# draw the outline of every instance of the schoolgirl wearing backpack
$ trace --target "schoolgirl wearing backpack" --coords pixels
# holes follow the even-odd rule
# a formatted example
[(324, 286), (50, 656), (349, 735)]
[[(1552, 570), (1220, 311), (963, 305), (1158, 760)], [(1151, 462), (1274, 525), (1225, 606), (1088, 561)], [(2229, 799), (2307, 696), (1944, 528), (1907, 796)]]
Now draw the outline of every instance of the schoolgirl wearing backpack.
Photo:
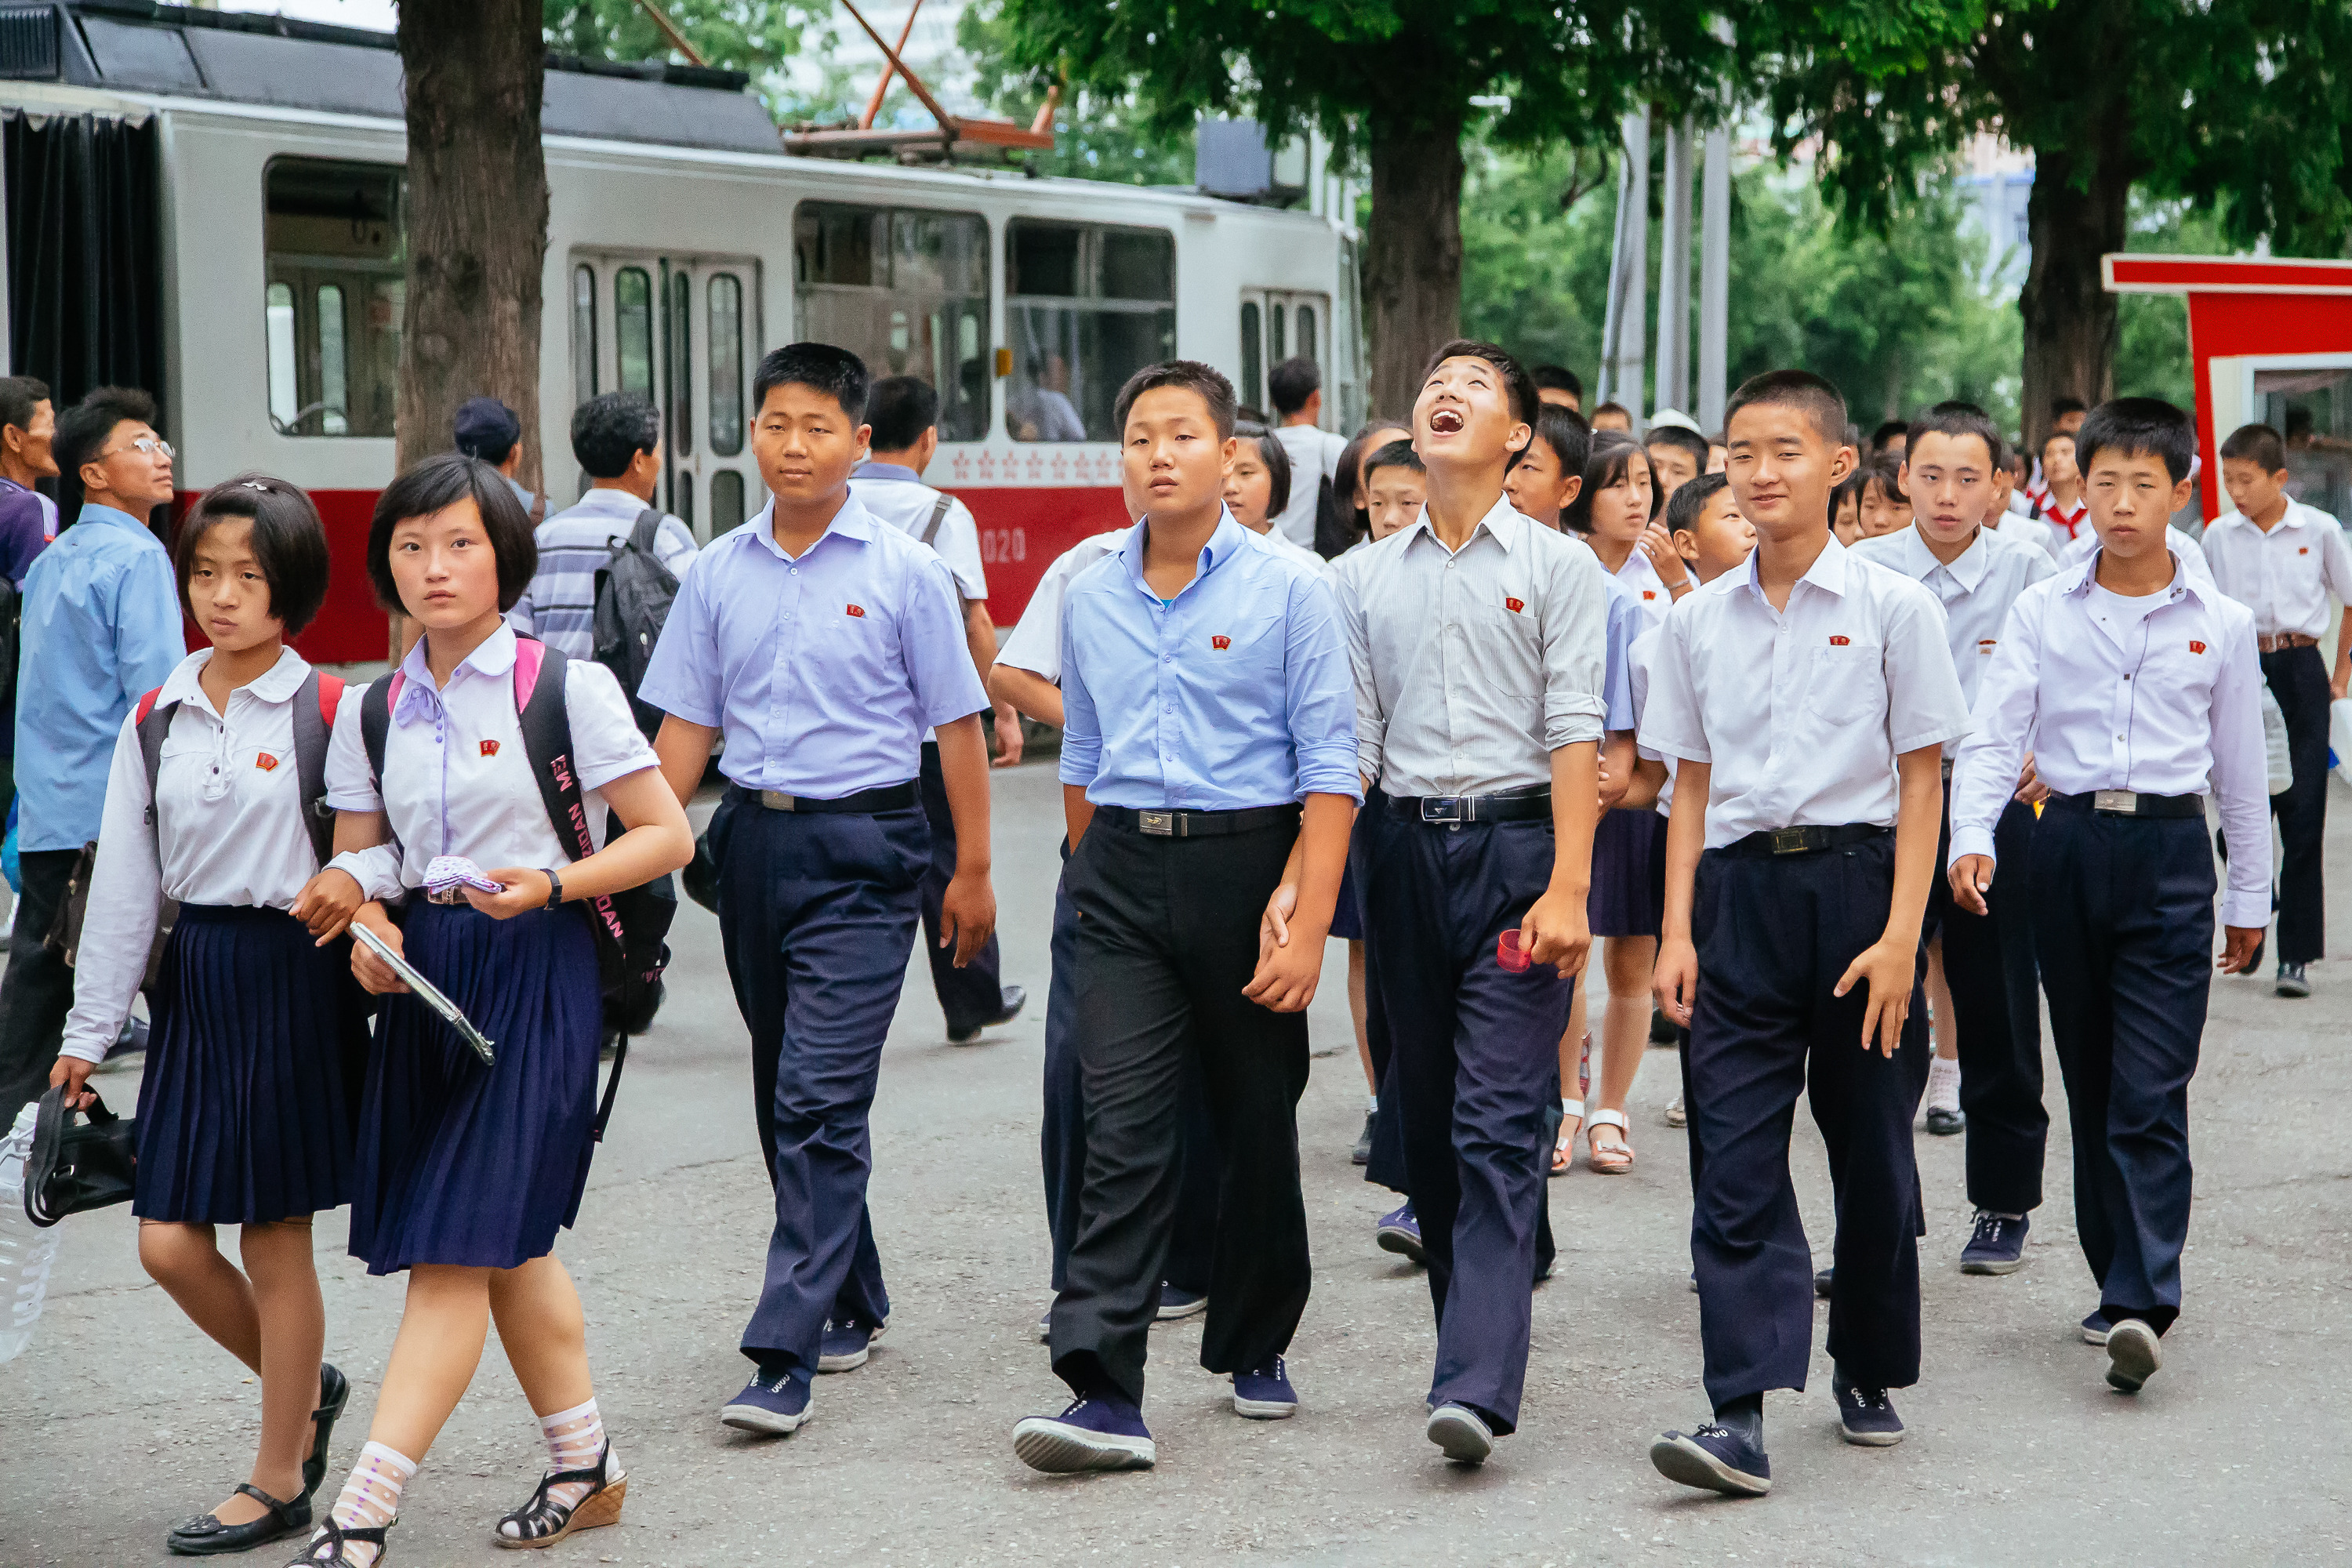
[[(382, 1561), (404, 1488), (475, 1374), (491, 1318), (550, 1447), (550, 1468), (533, 1496), (492, 1530), (496, 1545), (527, 1548), (618, 1518), (626, 1483), (593, 1398), (580, 1300), (552, 1246), (576, 1216), (596, 1132), (602, 942), (619, 935), (614, 899), (687, 863), (693, 850), (687, 822), (610, 671), (520, 637), (502, 620), (534, 572), (532, 529), (512, 490), (489, 465), (454, 453), (420, 461), (382, 492), (371, 529), (366, 563), (379, 599), (423, 628), (401, 667), (339, 712), (327, 772), (340, 856), (369, 898), (353, 917), (460, 1008), (492, 1046), (486, 1060), (363, 944), (353, 948), (353, 973), (383, 1001), (360, 1117), (350, 1249), (375, 1273), (409, 1272), (406, 1302), (363, 1452), (327, 1520), (317, 1526), (299, 1563), (367, 1565)], [(476, 884), (452, 887), (436, 861), (470, 860)], [(579, 836), (558, 832), (551, 810), (560, 796)]]
[[(192, 1555), (241, 1551), (307, 1528), (348, 1383), (322, 1356), (326, 1321), (312, 1256), (312, 1215), (349, 1201), (354, 1167), (346, 1068), (365, 1051), (364, 1020), (340, 937), (362, 900), (352, 878), (320, 868), (330, 849), (320, 814), (328, 734), (341, 687), (284, 645), (320, 608), (330, 562), (323, 527), (306, 495), (283, 480), (247, 475), (209, 490), (184, 521), (174, 553), (181, 605), (210, 641), (135, 705), (116, 744), (76, 965), (74, 999), (52, 1080), (76, 1107), (90, 1101), (84, 1081), (114, 1041), (146, 972), (164, 900), (176, 902), (158, 984), (150, 990), (154, 1026), (138, 1104), (135, 1212), (142, 1264), (199, 1327), (261, 1380), (261, 1438), (249, 1475), (226, 1501), (172, 1528), (168, 1550)], [(241, 1271), (215, 1246), (218, 1225), (240, 1226)]]

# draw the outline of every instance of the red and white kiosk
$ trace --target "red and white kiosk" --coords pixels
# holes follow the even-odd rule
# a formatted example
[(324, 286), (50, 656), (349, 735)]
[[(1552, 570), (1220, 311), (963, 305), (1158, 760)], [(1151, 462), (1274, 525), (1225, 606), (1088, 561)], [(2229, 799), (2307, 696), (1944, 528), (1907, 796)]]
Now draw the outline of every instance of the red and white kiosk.
[(2201, 463), (2201, 507), (2209, 521), (2231, 510), (2220, 484), (2219, 444), (2233, 430), (2248, 423), (2270, 423), (2288, 438), (2288, 464), (2298, 498), (2345, 521), (2352, 505), (2352, 261), (2109, 254), (2103, 258), (2104, 286), (2110, 291), (2186, 295)]

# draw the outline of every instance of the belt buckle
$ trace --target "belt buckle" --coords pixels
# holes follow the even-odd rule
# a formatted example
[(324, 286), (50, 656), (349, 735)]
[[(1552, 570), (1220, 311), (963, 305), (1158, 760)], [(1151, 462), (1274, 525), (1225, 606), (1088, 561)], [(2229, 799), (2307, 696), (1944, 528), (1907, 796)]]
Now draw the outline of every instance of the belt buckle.
[(2138, 813), (2138, 795), (2135, 792), (2117, 790), (2101, 790), (2094, 793), (2093, 805), (2095, 812), (2112, 815), (2135, 816)]
[(1167, 810), (1142, 810), (1138, 813), (1139, 830), (1147, 836), (1171, 837), (1175, 835), (1174, 812)]
[(774, 811), (792, 812), (798, 810), (796, 797), (784, 792), (767, 790), (760, 792), (760, 803), (766, 809)]
[(1424, 823), (1457, 824), (1465, 820), (1462, 797), (1423, 797), (1420, 809), (1421, 818)]
[(1799, 826), (1772, 830), (1770, 837), (1770, 851), (1774, 856), (1806, 852), (1811, 848), (1805, 827)]

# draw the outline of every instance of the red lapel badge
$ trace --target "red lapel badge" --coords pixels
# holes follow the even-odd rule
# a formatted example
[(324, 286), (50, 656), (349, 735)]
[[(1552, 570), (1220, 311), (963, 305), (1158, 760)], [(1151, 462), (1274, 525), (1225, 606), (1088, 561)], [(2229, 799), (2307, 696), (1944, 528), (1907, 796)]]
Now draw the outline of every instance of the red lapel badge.
[(1843, 636), (1832, 635), (1828, 640), (1831, 647), (1845, 647), (1850, 646), (1850, 637)]
[(257, 769), (266, 773), (273, 771), (278, 764), (278, 759), (267, 752), (257, 753), (255, 764)]
[(862, 606), (853, 603), (847, 605), (845, 608), (847, 615), (852, 617), (863, 618), (866, 613)]
[(1507, 610), (1515, 614), (1521, 613), (1524, 608), (1523, 601), (1516, 597), (1509, 597), (1506, 596), (1505, 603)]
[(2309, 552), (2309, 547), (2299, 547), (2298, 552), (2298, 555), (2307, 555)]
[(1211, 638), (1213, 648), (1221, 651), (1229, 649), (1231, 641), (1229, 636), (1218, 635), (1213, 635)]
[(483, 757), (493, 757), (499, 752), (499, 741), (485, 739), (478, 743), (479, 754)]
[(1643, 590), (1642, 596), (1644, 601), (1654, 601), (1657, 593), (1654, 590)]
[(2206, 645), (2203, 641), (2191, 640), (2189, 645), (2190, 651), (2196, 655), (2202, 655), (2206, 650)]

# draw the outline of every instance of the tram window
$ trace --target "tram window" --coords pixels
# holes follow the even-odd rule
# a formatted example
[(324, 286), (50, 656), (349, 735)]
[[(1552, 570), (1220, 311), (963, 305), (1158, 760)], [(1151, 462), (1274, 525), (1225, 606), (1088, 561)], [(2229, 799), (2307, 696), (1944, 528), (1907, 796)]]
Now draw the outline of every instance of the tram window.
[(655, 366), (653, 346), (652, 286), (648, 273), (642, 268), (631, 267), (619, 269), (614, 276), (614, 317), (618, 389), (655, 400)]
[(1315, 309), (1311, 305), (1300, 304), (1296, 310), (1296, 326), (1299, 356), (1319, 363), (1317, 348), (1317, 324)]
[[(741, 282), (733, 273), (713, 274), (708, 284), (710, 448), (714, 456), (733, 456), (740, 452), (746, 430), (742, 371)], [(719, 514), (720, 489), (715, 475), (712, 496), (714, 523)], [(736, 479), (736, 505), (740, 519), (741, 491), (740, 475)]]
[(1242, 370), (1239, 395), (1241, 403), (1254, 408), (1263, 408), (1261, 347), (1260, 343), (1261, 312), (1259, 305), (1254, 301), (1244, 301), (1241, 307)]
[(694, 437), (691, 365), (691, 283), (688, 276), (681, 271), (671, 279), (672, 308), (668, 342), (672, 369), (669, 380), (676, 398), (667, 420), (677, 456), (691, 456)]
[(691, 533), (694, 530), (695, 515), (695, 487), (693, 474), (682, 471), (676, 475), (672, 493), (672, 510)]
[(940, 435), (946, 441), (979, 440), (987, 429), (991, 378), (988, 310), (990, 245), (986, 220), (978, 215), (803, 202), (795, 212), (795, 337), (834, 343), (856, 352), (875, 376), (908, 374), (930, 384), (940, 395)]
[(575, 407), (593, 399), (598, 394), (596, 279), (593, 268), (583, 264), (574, 268), (572, 282), (572, 325)]
[(1165, 231), (1015, 219), (1007, 226), (1008, 284), (1006, 311), (1013, 361), (1013, 383), (1007, 400), (1007, 427), (1013, 439), (1027, 441), (1109, 441), (1117, 439), (1111, 408), (1118, 389), (1134, 372), (1175, 353), (1174, 242)]
[(743, 475), (739, 470), (723, 468), (712, 473), (710, 489), (710, 537), (716, 537), (740, 525), (745, 517), (744, 500), (745, 489)]
[(1269, 360), (1277, 365), (1288, 358), (1286, 338), (1286, 310), (1283, 304), (1276, 302), (1270, 307), (1271, 331)]
[(276, 158), (265, 169), (265, 324), (270, 419), (281, 434), (309, 437), (389, 437), (394, 433), (404, 272), (402, 214), (405, 175), (398, 166), (303, 158)]

